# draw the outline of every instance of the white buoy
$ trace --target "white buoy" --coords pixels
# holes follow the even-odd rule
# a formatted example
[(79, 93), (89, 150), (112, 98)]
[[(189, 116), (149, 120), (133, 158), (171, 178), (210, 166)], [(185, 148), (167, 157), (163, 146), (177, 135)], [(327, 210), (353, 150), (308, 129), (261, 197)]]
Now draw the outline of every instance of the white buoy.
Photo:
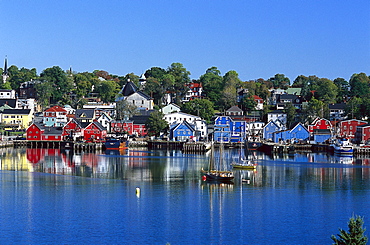
[(139, 197), (140, 197), (140, 188), (138, 186), (136, 189), (136, 196)]

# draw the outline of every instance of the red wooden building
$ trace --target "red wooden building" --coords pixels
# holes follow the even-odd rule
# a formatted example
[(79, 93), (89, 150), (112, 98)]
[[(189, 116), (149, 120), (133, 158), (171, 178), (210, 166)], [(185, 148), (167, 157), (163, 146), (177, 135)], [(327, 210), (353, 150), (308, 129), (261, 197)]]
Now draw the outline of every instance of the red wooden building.
[(330, 121), (324, 118), (316, 118), (308, 127), (309, 132), (312, 133), (316, 130), (328, 130), (332, 131), (332, 125)]
[(345, 120), (340, 122), (339, 125), (339, 136), (343, 138), (347, 138), (351, 139), (355, 137), (356, 130), (358, 126), (367, 124), (367, 122), (365, 121), (360, 120), (356, 119), (352, 119), (348, 120)]
[(65, 139), (68, 138), (75, 140), (82, 136), (83, 136), (83, 129), (80, 123), (78, 123), (75, 119), (71, 119), (63, 128), (63, 132), (62, 134)]
[(356, 143), (366, 143), (370, 141), (370, 124), (363, 124), (365, 125), (361, 125), (357, 126), (355, 135), (355, 139), (354, 139)]
[(43, 126), (37, 123), (33, 123), (27, 128), (26, 133), (26, 139), (32, 141), (41, 141), (41, 137), (43, 133)]
[(85, 127), (84, 128), (83, 133), (83, 137), (84, 141), (91, 142), (98, 142), (104, 140), (106, 140), (105, 139), (107, 135), (107, 131), (99, 122), (95, 121), (91, 123), (90, 123)]
[(120, 133), (122, 134), (127, 133), (128, 135), (132, 135), (133, 133), (133, 127), (134, 129), (133, 121), (118, 120), (114, 120), (110, 122), (110, 128), (112, 133)]

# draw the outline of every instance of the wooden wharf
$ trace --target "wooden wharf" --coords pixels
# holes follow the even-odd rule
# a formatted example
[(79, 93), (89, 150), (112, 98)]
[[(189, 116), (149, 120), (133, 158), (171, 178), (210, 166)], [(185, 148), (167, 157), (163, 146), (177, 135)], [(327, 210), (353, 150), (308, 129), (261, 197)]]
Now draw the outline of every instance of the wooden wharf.
[(158, 149), (169, 150), (173, 150), (178, 149), (176, 150), (181, 150), (185, 153), (203, 153), (208, 151), (211, 147), (211, 143), (201, 142), (185, 142), (165, 141), (148, 141), (147, 145), (149, 149)]
[(104, 144), (100, 143), (77, 143), (73, 142), (55, 141), (39, 141), (17, 140), (13, 140), (11, 146), (13, 146), (16, 148), (21, 147), (36, 148), (40, 148), (61, 149), (67, 149), (79, 152), (85, 151), (86, 152), (93, 152), (97, 151), (102, 150)]

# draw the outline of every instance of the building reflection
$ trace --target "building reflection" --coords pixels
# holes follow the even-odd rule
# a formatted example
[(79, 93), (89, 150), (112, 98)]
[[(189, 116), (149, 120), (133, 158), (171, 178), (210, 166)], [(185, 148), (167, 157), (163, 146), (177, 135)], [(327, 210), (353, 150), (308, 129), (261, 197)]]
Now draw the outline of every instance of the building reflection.
[[(97, 178), (131, 180), (135, 181), (168, 182), (174, 181), (201, 182), (200, 168), (208, 168), (209, 154), (184, 154), (180, 151), (163, 151), (159, 150), (153, 151), (138, 149), (132, 149), (125, 151), (112, 151), (93, 153), (75, 153), (58, 149), (26, 148), (15, 149), (4, 148), (0, 150), (0, 170), (39, 172), (64, 175), (70, 175)], [(304, 189), (314, 188), (331, 189), (356, 188), (370, 188), (370, 158), (364, 157), (360, 158), (335, 156), (326, 154), (306, 153), (280, 157), (273, 157), (256, 152), (252, 152), (253, 156), (257, 161), (258, 165), (255, 171), (243, 170), (233, 170), (235, 177), (233, 184), (254, 187), (268, 186), (273, 188), (290, 187)], [(230, 149), (224, 156), (224, 161), (231, 162), (241, 154), (237, 149)]]

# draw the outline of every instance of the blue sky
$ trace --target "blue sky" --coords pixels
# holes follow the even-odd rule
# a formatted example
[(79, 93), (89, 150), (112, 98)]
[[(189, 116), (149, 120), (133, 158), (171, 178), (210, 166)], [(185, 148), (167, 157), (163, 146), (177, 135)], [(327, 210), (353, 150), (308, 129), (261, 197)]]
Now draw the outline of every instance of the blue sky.
[(344, 1), (340, 0), (304, 1), (296, 0), (224, 1), (104, 1), (96, 0), (84, 1), (78, 0), (52, 1), (0, 0), (1, 15), (0, 56), (2, 61), (7, 54), (9, 65), (30, 68), (36, 68), (38, 73), (47, 68), (56, 65), (66, 70), (71, 66), (77, 72), (104, 70), (117, 75), (125, 75), (132, 72), (139, 75), (154, 66), (166, 68), (173, 62), (180, 62), (191, 74), (191, 78), (198, 79), (209, 67), (216, 66), (221, 71), (222, 75), (231, 70), (236, 70), (243, 81), (261, 78), (267, 79), (278, 73), (285, 74), (292, 81), (299, 75), (314, 75), (331, 79), (342, 77), (348, 81), (352, 74), (364, 72), (370, 76), (370, 0)]

